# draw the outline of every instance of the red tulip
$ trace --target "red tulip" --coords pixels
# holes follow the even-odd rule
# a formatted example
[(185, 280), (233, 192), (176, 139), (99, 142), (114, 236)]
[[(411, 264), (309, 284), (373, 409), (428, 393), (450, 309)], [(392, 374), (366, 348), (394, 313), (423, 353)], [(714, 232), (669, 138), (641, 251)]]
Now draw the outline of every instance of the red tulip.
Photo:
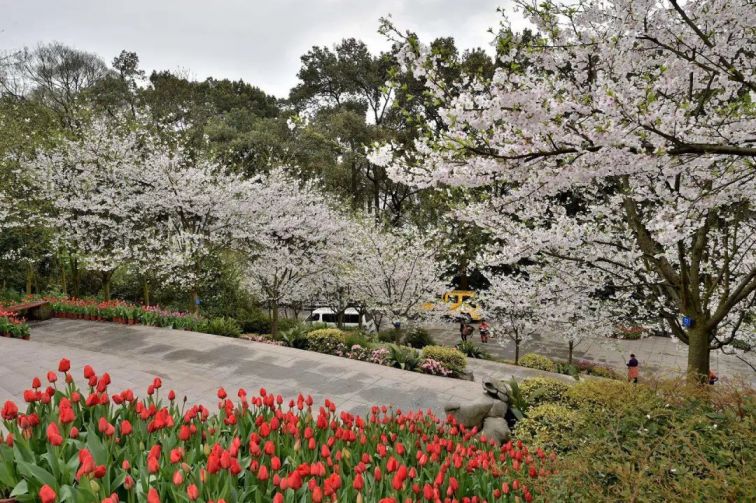
[(133, 429), (131, 423), (126, 419), (125, 419), (121, 421), (120, 426), (120, 431), (122, 436), (127, 436), (132, 433)]
[(364, 481), (362, 475), (358, 472), (355, 477), (352, 485), (355, 490), (360, 491), (363, 489), (364, 485)]
[(93, 375), (94, 377), (95, 373), (93, 369), (90, 365), (85, 365), (83, 371), (83, 375), (85, 379), (90, 379)]
[(74, 427), (72, 427), (69, 433), (69, 437), (73, 439), (79, 438), (78, 437), (79, 432), (78, 428)]
[(187, 491), (188, 497), (193, 501), (199, 498), (199, 491), (196, 485), (192, 484), (188, 486)]
[(48, 426), (46, 431), (47, 437), (49, 443), (54, 446), (58, 446), (62, 444), (63, 439), (58, 428), (57, 423), (51, 422)]
[(160, 500), (159, 495), (156, 489), (154, 488), (150, 488), (148, 492), (148, 494), (147, 499), (148, 503), (160, 503)]
[(273, 498), (273, 503), (282, 503), (284, 502), (284, 498), (282, 493), (278, 492), (277, 491)]
[(32, 388), (37, 389), (41, 387), (41, 382), (39, 378), (38, 377), (34, 377), (32, 383)]
[(170, 401), (174, 401), (176, 396), (176, 395), (174, 390), (170, 390), (168, 394), (168, 398)]
[(39, 498), (42, 503), (53, 503), (56, 501), (57, 495), (53, 489), (49, 485), (45, 484), (41, 488), (39, 492)]
[(97, 465), (93, 473), (94, 477), (97, 478), (101, 478), (105, 476), (107, 470), (105, 466), (103, 465)]
[(257, 474), (257, 479), (260, 480), (264, 481), (268, 479), (269, 478), (269, 474), (267, 469), (265, 465), (261, 465)]
[(217, 397), (222, 400), (224, 400), (227, 396), (227, 394), (224, 388), (222, 387), (220, 387), (217, 392)]
[(47, 374), (47, 380), (51, 383), (53, 383), (57, 381), (57, 376), (54, 372), (50, 371)]
[(170, 455), (170, 460), (173, 464), (177, 463), (183, 459), (184, 451), (182, 448), (175, 448), (171, 450)]
[(69, 360), (65, 358), (62, 358), (59, 363), (58, 367), (58, 371), (64, 373), (69, 371), (71, 366)]

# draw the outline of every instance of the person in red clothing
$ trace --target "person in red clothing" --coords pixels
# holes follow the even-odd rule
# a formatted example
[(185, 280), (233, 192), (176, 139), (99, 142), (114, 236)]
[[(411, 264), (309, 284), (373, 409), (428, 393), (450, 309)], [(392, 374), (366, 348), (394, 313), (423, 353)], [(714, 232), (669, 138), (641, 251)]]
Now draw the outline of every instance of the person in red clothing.
[(484, 320), (480, 322), (479, 329), (481, 341), (483, 343), (487, 343), (489, 340), (490, 331), (490, 327), (487, 322)]
[(630, 354), (630, 359), (626, 365), (628, 368), (628, 382), (638, 383), (639, 367), (639, 363), (634, 354)]

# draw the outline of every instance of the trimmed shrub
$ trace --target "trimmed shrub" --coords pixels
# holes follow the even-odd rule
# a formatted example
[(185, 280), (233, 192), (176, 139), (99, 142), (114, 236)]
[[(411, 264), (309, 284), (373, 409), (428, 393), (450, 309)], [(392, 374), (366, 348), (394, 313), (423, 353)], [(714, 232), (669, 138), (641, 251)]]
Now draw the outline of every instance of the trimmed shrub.
[(466, 368), (467, 360), (465, 355), (457, 349), (441, 346), (430, 345), (423, 348), (421, 357), (424, 359), (431, 359), (441, 363), (446, 368), (456, 375), (460, 375), (464, 374)]
[(611, 409), (615, 410), (628, 409), (644, 410), (658, 405), (660, 400), (650, 388), (621, 381), (585, 380), (569, 388), (565, 395), (566, 401), (574, 406), (595, 412), (602, 409)]
[(335, 328), (328, 328), (324, 329), (320, 329), (308, 332), (306, 336), (307, 340), (307, 349), (323, 353), (332, 354), (340, 353), (345, 354), (347, 350), (345, 335), (343, 331)]
[(525, 379), (519, 385), (520, 391), (527, 404), (531, 407), (538, 406), (547, 402), (562, 402), (571, 386), (563, 382), (556, 379), (540, 377)]
[(405, 336), (403, 341), (405, 345), (418, 349), (422, 349), (426, 346), (435, 344), (435, 342), (431, 335), (425, 330), (420, 328), (414, 328), (408, 332)]
[(562, 404), (550, 403), (545, 403), (529, 410), (526, 418), (518, 422), (515, 429), (515, 437), (523, 442), (528, 441), (530, 445), (560, 452), (565, 452), (573, 449), (579, 445), (578, 432), (584, 421), (582, 415)]
[(557, 372), (557, 366), (555, 362), (547, 357), (533, 353), (528, 353), (519, 358), (519, 365), (525, 367), (547, 371), (552, 372)]

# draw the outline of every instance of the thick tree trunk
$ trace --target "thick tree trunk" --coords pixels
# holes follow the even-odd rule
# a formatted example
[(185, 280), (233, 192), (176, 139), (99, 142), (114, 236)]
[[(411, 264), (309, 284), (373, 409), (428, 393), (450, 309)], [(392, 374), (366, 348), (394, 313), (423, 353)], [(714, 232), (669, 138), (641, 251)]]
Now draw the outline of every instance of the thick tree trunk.
[(27, 263), (26, 268), (26, 294), (31, 296), (32, 292), (34, 272), (32, 265), (33, 264)]
[(275, 339), (278, 335), (278, 329), (279, 311), (279, 307), (277, 302), (273, 302), (271, 308), (271, 336)]
[(695, 327), (688, 332), (689, 347), (688, 352), (688, 379), (693, 382), (705, 383), (708, 382), (708, 376), (710, 365), (709, 333), (701, 328)]

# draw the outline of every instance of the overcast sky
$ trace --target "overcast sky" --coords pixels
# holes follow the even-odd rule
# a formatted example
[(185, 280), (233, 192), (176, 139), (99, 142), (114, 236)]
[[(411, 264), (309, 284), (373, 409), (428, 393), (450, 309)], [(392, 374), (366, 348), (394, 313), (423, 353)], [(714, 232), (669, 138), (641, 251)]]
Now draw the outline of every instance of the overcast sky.
[(190, 77), (201, 80), (207, 77), (242, 79), (282, 98), (296, 83), (300, 56), (314, 45), (332, 46), (344, 37), (358, 37), (376, 52), (388, 48), (387, 42), (377, 31), (380, 17), (391, 14), (398, 28), (416, 31), (425, 41), (440, 36), (452, 35), (460, 48), (482, 47), (490, 49), (491, 35), (486, 30), (498, 26), (500, 18), (496, 11), (497, 6), (507, 6), (508, 0), (232, 0), (0, 0), (0, 49), (9, 50), (35, 46), (41, 42), (58, 41), (77, 48), (97, 53), (108, 63), (123, 49), (138, 52), (142, 66), (148, 73), (154, 69), (189, 71)]

